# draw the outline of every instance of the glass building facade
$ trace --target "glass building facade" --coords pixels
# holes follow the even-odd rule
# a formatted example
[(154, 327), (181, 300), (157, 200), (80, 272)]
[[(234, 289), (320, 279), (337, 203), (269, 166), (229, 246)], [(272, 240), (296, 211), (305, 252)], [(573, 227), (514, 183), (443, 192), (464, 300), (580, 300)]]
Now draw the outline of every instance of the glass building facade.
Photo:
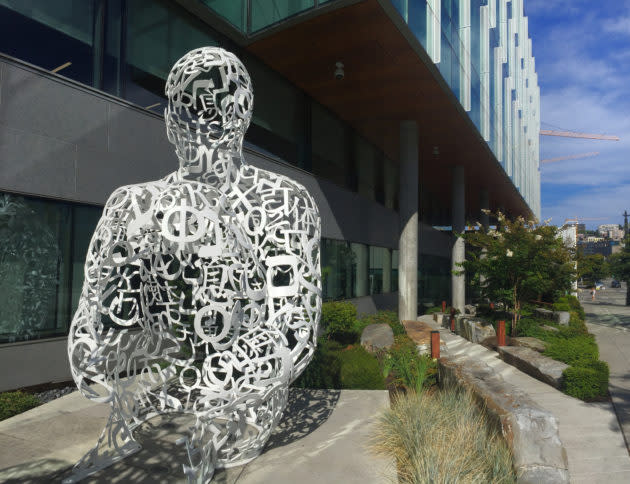
[(540, 179), (539, 162), (540, 94), (531, 43), (528, 32), (528, 20), (523, 11), (523, 0), (390, 0), (436, 66), (445, 81), (535, 215), (540, 218)]

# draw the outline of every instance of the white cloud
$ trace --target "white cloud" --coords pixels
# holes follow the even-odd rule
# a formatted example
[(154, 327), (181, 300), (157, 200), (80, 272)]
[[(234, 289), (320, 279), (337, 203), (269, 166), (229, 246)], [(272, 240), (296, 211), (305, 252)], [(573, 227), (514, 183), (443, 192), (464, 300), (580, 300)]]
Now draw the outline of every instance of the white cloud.
[(621, 17), (610, 19), (603, 24), (604, 31), (614, 33), (622, 34), (626, 35), (630, 35), (630, 16), (624, 16), (626, 17)]

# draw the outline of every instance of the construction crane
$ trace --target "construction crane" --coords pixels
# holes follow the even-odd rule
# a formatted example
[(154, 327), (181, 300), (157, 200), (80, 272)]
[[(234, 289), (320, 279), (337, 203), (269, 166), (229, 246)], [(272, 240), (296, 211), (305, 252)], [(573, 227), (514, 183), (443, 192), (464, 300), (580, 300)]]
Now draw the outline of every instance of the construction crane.
[(599, 221), (606, 220), (609, 218), (603, 217), (579, 217), (575, 216), (572, 218), (567, 218), (564, 223), (573, 222), (577, 223), (585, 221)]
[(590, 152), (588, 153), (584, 153), (572, 155), (558, 157), (554, 158), (546, 159), (541, 160), (540, 163), (550, 163), (567, 160), (574, 159), (578, 159), (591, 157), (598, 156), (600, 152)]
[(552, 136), (574, 138), (583, 138), (601, 140), (619, 141), (621, 139), (617, 136), (583, 133), (568, 131), (541, 130), (540, 131), (540, 135), (547, 136)]

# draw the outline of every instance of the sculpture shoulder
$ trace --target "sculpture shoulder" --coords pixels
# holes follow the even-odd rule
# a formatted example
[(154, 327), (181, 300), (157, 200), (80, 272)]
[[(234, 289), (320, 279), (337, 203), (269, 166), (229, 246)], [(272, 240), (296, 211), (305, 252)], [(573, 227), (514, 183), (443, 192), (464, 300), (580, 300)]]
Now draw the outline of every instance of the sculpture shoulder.
[(148, 198), (147, 196), (152, 197), (160, 193), (167, 185), (163, 180), (160, 180), (122, 186), (115, 189), (109, 197), (105, 205), (104, 213), (107, 213), (113, 210), (128, 208), (135, 200)]
[(319, 209), (314, 198), (307, 188), (298, 182), (288, 176), (248, 165), (243, 172), (247, 178), (251, 178), (261, 185), (262, 191), (285, 193), (291, 200), (297, 200), (302, 203), (304, 208), (312, 210), (319, 215)]

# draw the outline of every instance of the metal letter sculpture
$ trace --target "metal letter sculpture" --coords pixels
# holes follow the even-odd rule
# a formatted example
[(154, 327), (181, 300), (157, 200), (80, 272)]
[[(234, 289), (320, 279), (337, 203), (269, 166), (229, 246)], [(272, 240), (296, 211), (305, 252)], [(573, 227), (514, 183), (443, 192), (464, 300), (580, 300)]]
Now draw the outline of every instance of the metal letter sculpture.
[(304, 370), (314, 352), (321, 309), (320, 222), (317, 206), (305, 188), (289, 178), (245, 164), (241, 146), (252, 115), (253, 95), (249, 74), (236, 56), (220, 48), (206, 47), (190, 51), (175, 64), (165, 85), (169, 104), (165, 111), (168, 140), (174, 144), (181, 168), (159, 181), (121, 187), (110, 196), (91, 241), (85, 265), (85, 283), (69, 335), (68, 350), (73, 377), (82, 393), (91, 400), (111, 404), (111, 414), (97, 445), (76, 464), (69, 482), (83, 478), (140, 449), (132, 430), (155, 415), (171, 413), (193, 414), (194, 424), (183, 441), (190, 461), (182, 466), (189, 482), (208, 482), (217, 468), (244, 464), (259, 455), (286, 406), (289, 384)]

